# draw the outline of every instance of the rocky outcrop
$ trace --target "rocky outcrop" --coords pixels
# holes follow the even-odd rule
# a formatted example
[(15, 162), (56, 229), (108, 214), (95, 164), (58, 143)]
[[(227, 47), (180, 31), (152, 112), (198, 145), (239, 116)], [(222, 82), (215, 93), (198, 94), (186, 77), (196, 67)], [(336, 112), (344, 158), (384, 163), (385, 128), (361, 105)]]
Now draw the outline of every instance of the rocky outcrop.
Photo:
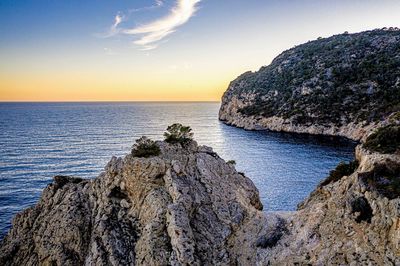
[(185, 145), (157, 142), (162, 153), (158, 156), (147, 158), (139, 158), (128, 155), (124, 158), (112, 158), (103, 172), (96, 179), (90, 180), (61, 176), (56, 176), (53, 183), (46, 187), (37, 205), (23, 211), (15, 217), (12, 228), (1, 244), (0, 253), (0, 265), (209, 265), (255, 264), (257, 234), (267, 234), (266, 224), (272, 229), (273, 218), (269, 223), (261, 211), (262, 207), (257, 190), (251, 180), (237, 172), (232, 164), (225, 163), (211, 148), (199, 146), (193, 141)]
[(263, 213), (257, 190), (251, 180), (236, 171), (233, 165), (224, 161), (211, 148), (197, 145), (193, 140), (185, 144), (169, 144), (165, 142), (156, 142), (160, 150), (160, 155), (142, 159), (128, 154), (125, 158), (112, 158), (103, 172), (96, 179), (90, 180), (56, 175), (53, 183), (46, 187), (37, 205), (18, 214), (13, 221), (13, 227), (2, 242), (0, 249), (0, 265), (297, 265), (400, 265), (400, 156), (400, 155), (375, 153), (365, 150), (361, 145), (357, 147), (356, 156), (360, 166), (350, 175), (324, 182), (303, 202), (295, 212)]
[(309, 265), (400, 265), (400, 196), (399, 192), (400, 168), (400, 155), (372, 153), (358, 146), (356, 150), (356, 158), (360, 164), (357, 170), (351, 175), (342, 177), (339, 181), (318, 187), (304, 202), (299, 205), (299, 210), (287, 219), (280, 238), (274, 246), (258, 251), (258, 265)]
[[(266, 129), (277, 131), (341, 136), (365, 143), (356, 147), (356, 162), (341, 166), (317, 187), (304, 202), (300, 203), (297, 211), (287, 216), (280, 216), (269, 234), (258, 237), (257, 265), (400, 265), (400, 149), (398, 145), (400, 118), (400, 35), (399, 29), (383, 29), (354, 34), (342, 34), (300, 45), (282, 53), (269, 66), (263, 67), (256, 73), (247, 72), (232, 81), (222, 98), (219, 119), (231, 125), (251, 130)], [(356, 165), (349, 174), (340, 174), (344, 168), (346, 172)]]
[(363, 145), (357, 146), (356, 156), (359, 166), (352, 174), (337, 177), (339, 170), (322, 183), (304, 202), (300, 203), (298, 211), (283, 219), (269, 235), (260, 236), (257, 254), (257, 264), (265, 265), (400, 265), (400, 158), (397, 138), (390, 142), (390, 137), (398, 138), (398, 126), (400, 122), (400, 31), (396, 29), (383, 29), (354, 34), (342, 34), (300, 45), (282, 53), (271, 64), (254, 73), (250, 72), (245, 73), (232, 82), (223, 96), (219, 115), (219, 119), (231, 125), (251, 130), (264, 129), (279, 131), (341, 136), (358, 141), (364, 142), (377, 151), (390, 152), (392, 154), (383, 154), (366, 150)]
[(278, 131), (342, 136), (355, 140), (361, 140), (375, 129), (386, 124), (390, 116), (398, 116), (400, 112), (400, 29), (391, 28), (352, 34), (346, 33), (306, 43), (285, 51), (273, 60), (271, 64), (263, 67), (258, 72), (246, 72), (230, 83), (229, 87), (222, 97), (222, 102), (219, 114), (219, 119), (230, 125), (252, 130), (263, 129)]
[[(367, 150), (358, 144), (356, 151), (357, 168), (353, 173), (324, 181), (304, 202), (300, 203), (297, 211), (285, 216), (278, 216), (279, 222), (274, 223), (275, 227), (266, 235), (258, 236), (257, 265), (400, 265), (400, 161), (399, 148), (393, 147), (391, 155)], [(289, 117), (277, 114), (266, 115), (255, 108), (256, 113), (250, 114), (246, 113), (252, 105), (257, 104), (261, 107), (264, 102), (257, 100), (257, 89), (249, 92), (247, 79), (263, 73), (248, 73), (233, 82), (223, 97), (219, 117), (223, 121), (231, 125), (251, 130), (264, 129), (278, 131), (341, 136), (368, 143), (368, 137), (388, 125), (399, 126), (400, 120), (399, 112), (389, 112), (378, 121), (359, 121), (355, 119), (347, 122), (339, 123), (330, 120), (300, 123), (295, 116)], [(373, 143), (377, 147), (398, 145), (396, 139), (390, 140), (390, 134), (374, 138), (379, 139), (383, 144)], [(394, 94), (394, 105), (399, 106), (399, 101)], [(392, 134), (391, 138), (398, 138), (398, 134)], [(343, 109), (339, 117), (347, 111)], [(310, 92), (301, 97), (307, 98)], [(317, 116), (321, 114), (311, 114)]]

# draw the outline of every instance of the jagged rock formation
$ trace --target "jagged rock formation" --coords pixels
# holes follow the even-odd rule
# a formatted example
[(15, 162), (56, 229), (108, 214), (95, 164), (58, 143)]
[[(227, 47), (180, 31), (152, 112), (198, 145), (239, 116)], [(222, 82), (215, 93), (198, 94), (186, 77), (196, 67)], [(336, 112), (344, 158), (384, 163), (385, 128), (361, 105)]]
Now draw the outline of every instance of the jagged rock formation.
[(323, 265), (400, 265), (400, 155), (372, 153), (359, 146), (356, 150), (356, 158), (360, 163), (359, 167), (353, 174), (343, 177), (339, 180), (317, 188), (304, 202), (299, 205), (299, 210), (286, 220), (286, 227), (277, 231), (282, 233), (275, 245), (258, 251), (258, 265), (265, 265)]
[[(258, 73), (246, 73), (231, 83), (228, 91), (224, 94), (219, 116), (226, 123), (249, 129), (268, 129), (282, 131), (346, 136), (351, 139), (367, 141), (356, 149), (357, 163), (345, 168), (346, 175), (339, 171), (323, 182), (299, 207), (298, 211), (287, 213), (263, 213), (257, 190), (251, 180), (235, 170), (232, 164), (227, 163), (208, 147), (198, 145), (193, 141), (182, 143), (153, 142), (143, 138), (137, 144), (152, 150), (136, 150), (135, 156), (151, 156), (145, 159), (128, 155), (124, 158), (112, 158), (100, 176), (92, 180), (59, 176), (44, 191), (37, 205), (22, 212), (15, 217), (12, 228), (0, 245), (0, 265), (308, 265), (400, 265), (400, 149), (398, 140), (400, 132), (400, 31), (395, 29), (334, 36), (301, 45), (285, 52), (276, 58), (271, 65), (263, 68)], [(368, 140), (369, 133), (384, 125), (389, 125)]]
[(386, 124), (390, 116), (400, 111), (400, 30), (395, 28), (369, 31), (355, 34), (347, 33), (333, 36), (329, 38), (320, 39), (297, 46), (284, 52), (274, 59), (270, 65), (263, 67), (257, 72), (246, 72), (230, 83), (229, 87), (223, 96), (219, 116), (220, 120), (232, 125), (249, 129), (267, 129), (280, 131), (343, 136), (355, 140), (359, 140), (366, 136), (376, 128)]
[(235, 170), (234, 166), (226, 163), (208, 147), (199, 146), (192, 141), (186, 145), (157, 142), (162, 153), (158, 156), (147, 158), (139, 158), (128, 155), (124, 158), (112, 158), (103, 172), (96, 179), (90, 180), (61, 176), (57, 176), (52, 184), (45, 189), (37, 205), (23, 211), (15, 217), (12, 228), (1, 244), (0, 253), (0, 265), (209, 265), (255, 264), (257, 233), (268, 233), (264, 227), (267, 223), (261, 210), (262, 206), (258, 195), (258, 191), (249, 179)]
[(347, 175), (325, 181), (300, 205), (298, 211), (284, 213), (263, 213), (257, 190), (252, 182), (242, 174), (237, 172), (232, 164), (226, 163), (209, 147), (199, 146), (192, 141), (184, 145), (156, 142), (160, 149), (158, 157), (140, 158), (128, 155), (124, 158), (112, 158), (101, 175), (92, 181), (59, 175), (44, 191), (37, 205), (22, 212), (15, 217), (12, 228), (1, 244), (0, 251), (0, 265), (297, 265), (400, 265), (400, 154), (384, 154), (368, 151), (360, 145), (356, 149), (357, 168)]

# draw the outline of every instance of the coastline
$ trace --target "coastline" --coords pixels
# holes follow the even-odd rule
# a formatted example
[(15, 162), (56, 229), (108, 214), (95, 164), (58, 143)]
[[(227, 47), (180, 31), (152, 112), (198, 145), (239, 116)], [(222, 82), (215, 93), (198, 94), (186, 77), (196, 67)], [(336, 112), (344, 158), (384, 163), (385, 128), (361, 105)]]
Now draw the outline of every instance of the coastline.
[(230, 102), (222, 102), (219, 114), (219, 120), (228, 125), (249, 130), (269, 130), (279, 132), (296, 133), (313, 135), (336, 136), (343, 137), (356, 142), (364, 142), (366, 139), (374, 130), (387, 124), (387, 120), (374, 123), (368, 123), (364, 122), (356, 123), (352, 122), (341, 126), (330, 124), (321, 125), (315, 124), (307, 124), (303, 125), (294, 123), (290, 120), (275, 116), (265, 118), (261, 116), (245, 116), (238, 112), (239, 108), (246, 104), (236, 99), (228, 101)]

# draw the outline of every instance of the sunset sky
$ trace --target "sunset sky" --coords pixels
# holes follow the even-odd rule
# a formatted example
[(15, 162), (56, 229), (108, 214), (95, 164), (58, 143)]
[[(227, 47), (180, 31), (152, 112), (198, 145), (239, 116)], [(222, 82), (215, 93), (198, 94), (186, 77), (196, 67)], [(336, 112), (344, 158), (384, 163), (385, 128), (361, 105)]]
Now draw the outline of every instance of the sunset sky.
[(282, 51), (307, 41), (347, 31), (354, 32), (383, 27), (400, 27), (400, 0), (345, 0), (341, 1), (287, 0), (157, 0), (99, 0), (95, 1), (75, 0), (0, 0), (0, 101), (204, 101), (219, 100), (231, 80), (243, 72), (257, 69), (267, 64)]

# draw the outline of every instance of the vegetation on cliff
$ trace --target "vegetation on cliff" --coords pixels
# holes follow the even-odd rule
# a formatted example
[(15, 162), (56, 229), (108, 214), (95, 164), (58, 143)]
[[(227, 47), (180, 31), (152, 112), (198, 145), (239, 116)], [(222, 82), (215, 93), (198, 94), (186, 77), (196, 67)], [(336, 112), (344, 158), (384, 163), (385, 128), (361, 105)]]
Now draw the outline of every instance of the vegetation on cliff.
[(176, 123), (169, 126), (168, 127), (166, 132), (164, 133), (165, 141), (169, 143), (185, 143), (193, 139), (193, 134), (192, 129), (188, 126), (184, 126), (180, 123)]
[(367, 149), (371, 151), (383, 153), (394, 153), (400, 151), (400, 125), (390, 125), (378, 129), (378, 130), (369, 136), (363, 146)]
[(255, 115), (265, 117), (277, 116), (288, 119), (297, 124), (331, 124), (340, 125), (352, 122), (359, 122), (364, 121), (371, 122), (380, 120), (389, 114), (400, 110), (400, 30), (396, 28), (387, 28), (354, 34), (345, 33), (327, 38), (323, 38), (300, 45), (286, 51), (273, 60), (271, 64), (263, 67), (257, 72), (246, 72), (231, 83), (223, 99), (223, 104), (235, 96), (245, 104), (237, 111), (243, 115), (248, 116)]
[[(160, 155), (161, 150), (157, 143), (150, 139), (145, 136), (140, 137), (142, 138), (137, 139), (132, 147), (131, 153), (133, 157), (142, 157), (146, 158)], [(185, 144), (192, 140), (193, 136), (192, 129), (188, 126), (184, 126), (178, 123), (176, 123), (169, 126), (168, 127), (166, 132), (164, 133), (165, 141), (169, 143), (178, 143)]]
[(337, 165), (335, 169), (330, 171), (329, 176), (319, 184), (319, 187), (322, 187), (339, 180), (344, 176), (348, 176), (352, 174), (358, 167), (359, 163), (356, 161), (352, 161), (348, 163), (342, 162), (341, 162)]
[(144, 136), (140, 137), (142, 138), (137, 139), (135, 144), (133, 145), (131, 153), (133, 157), (143, 157), (147, 158), (153, 156), (158, 156), (160, 153), (160, 149), (156, 142)]

